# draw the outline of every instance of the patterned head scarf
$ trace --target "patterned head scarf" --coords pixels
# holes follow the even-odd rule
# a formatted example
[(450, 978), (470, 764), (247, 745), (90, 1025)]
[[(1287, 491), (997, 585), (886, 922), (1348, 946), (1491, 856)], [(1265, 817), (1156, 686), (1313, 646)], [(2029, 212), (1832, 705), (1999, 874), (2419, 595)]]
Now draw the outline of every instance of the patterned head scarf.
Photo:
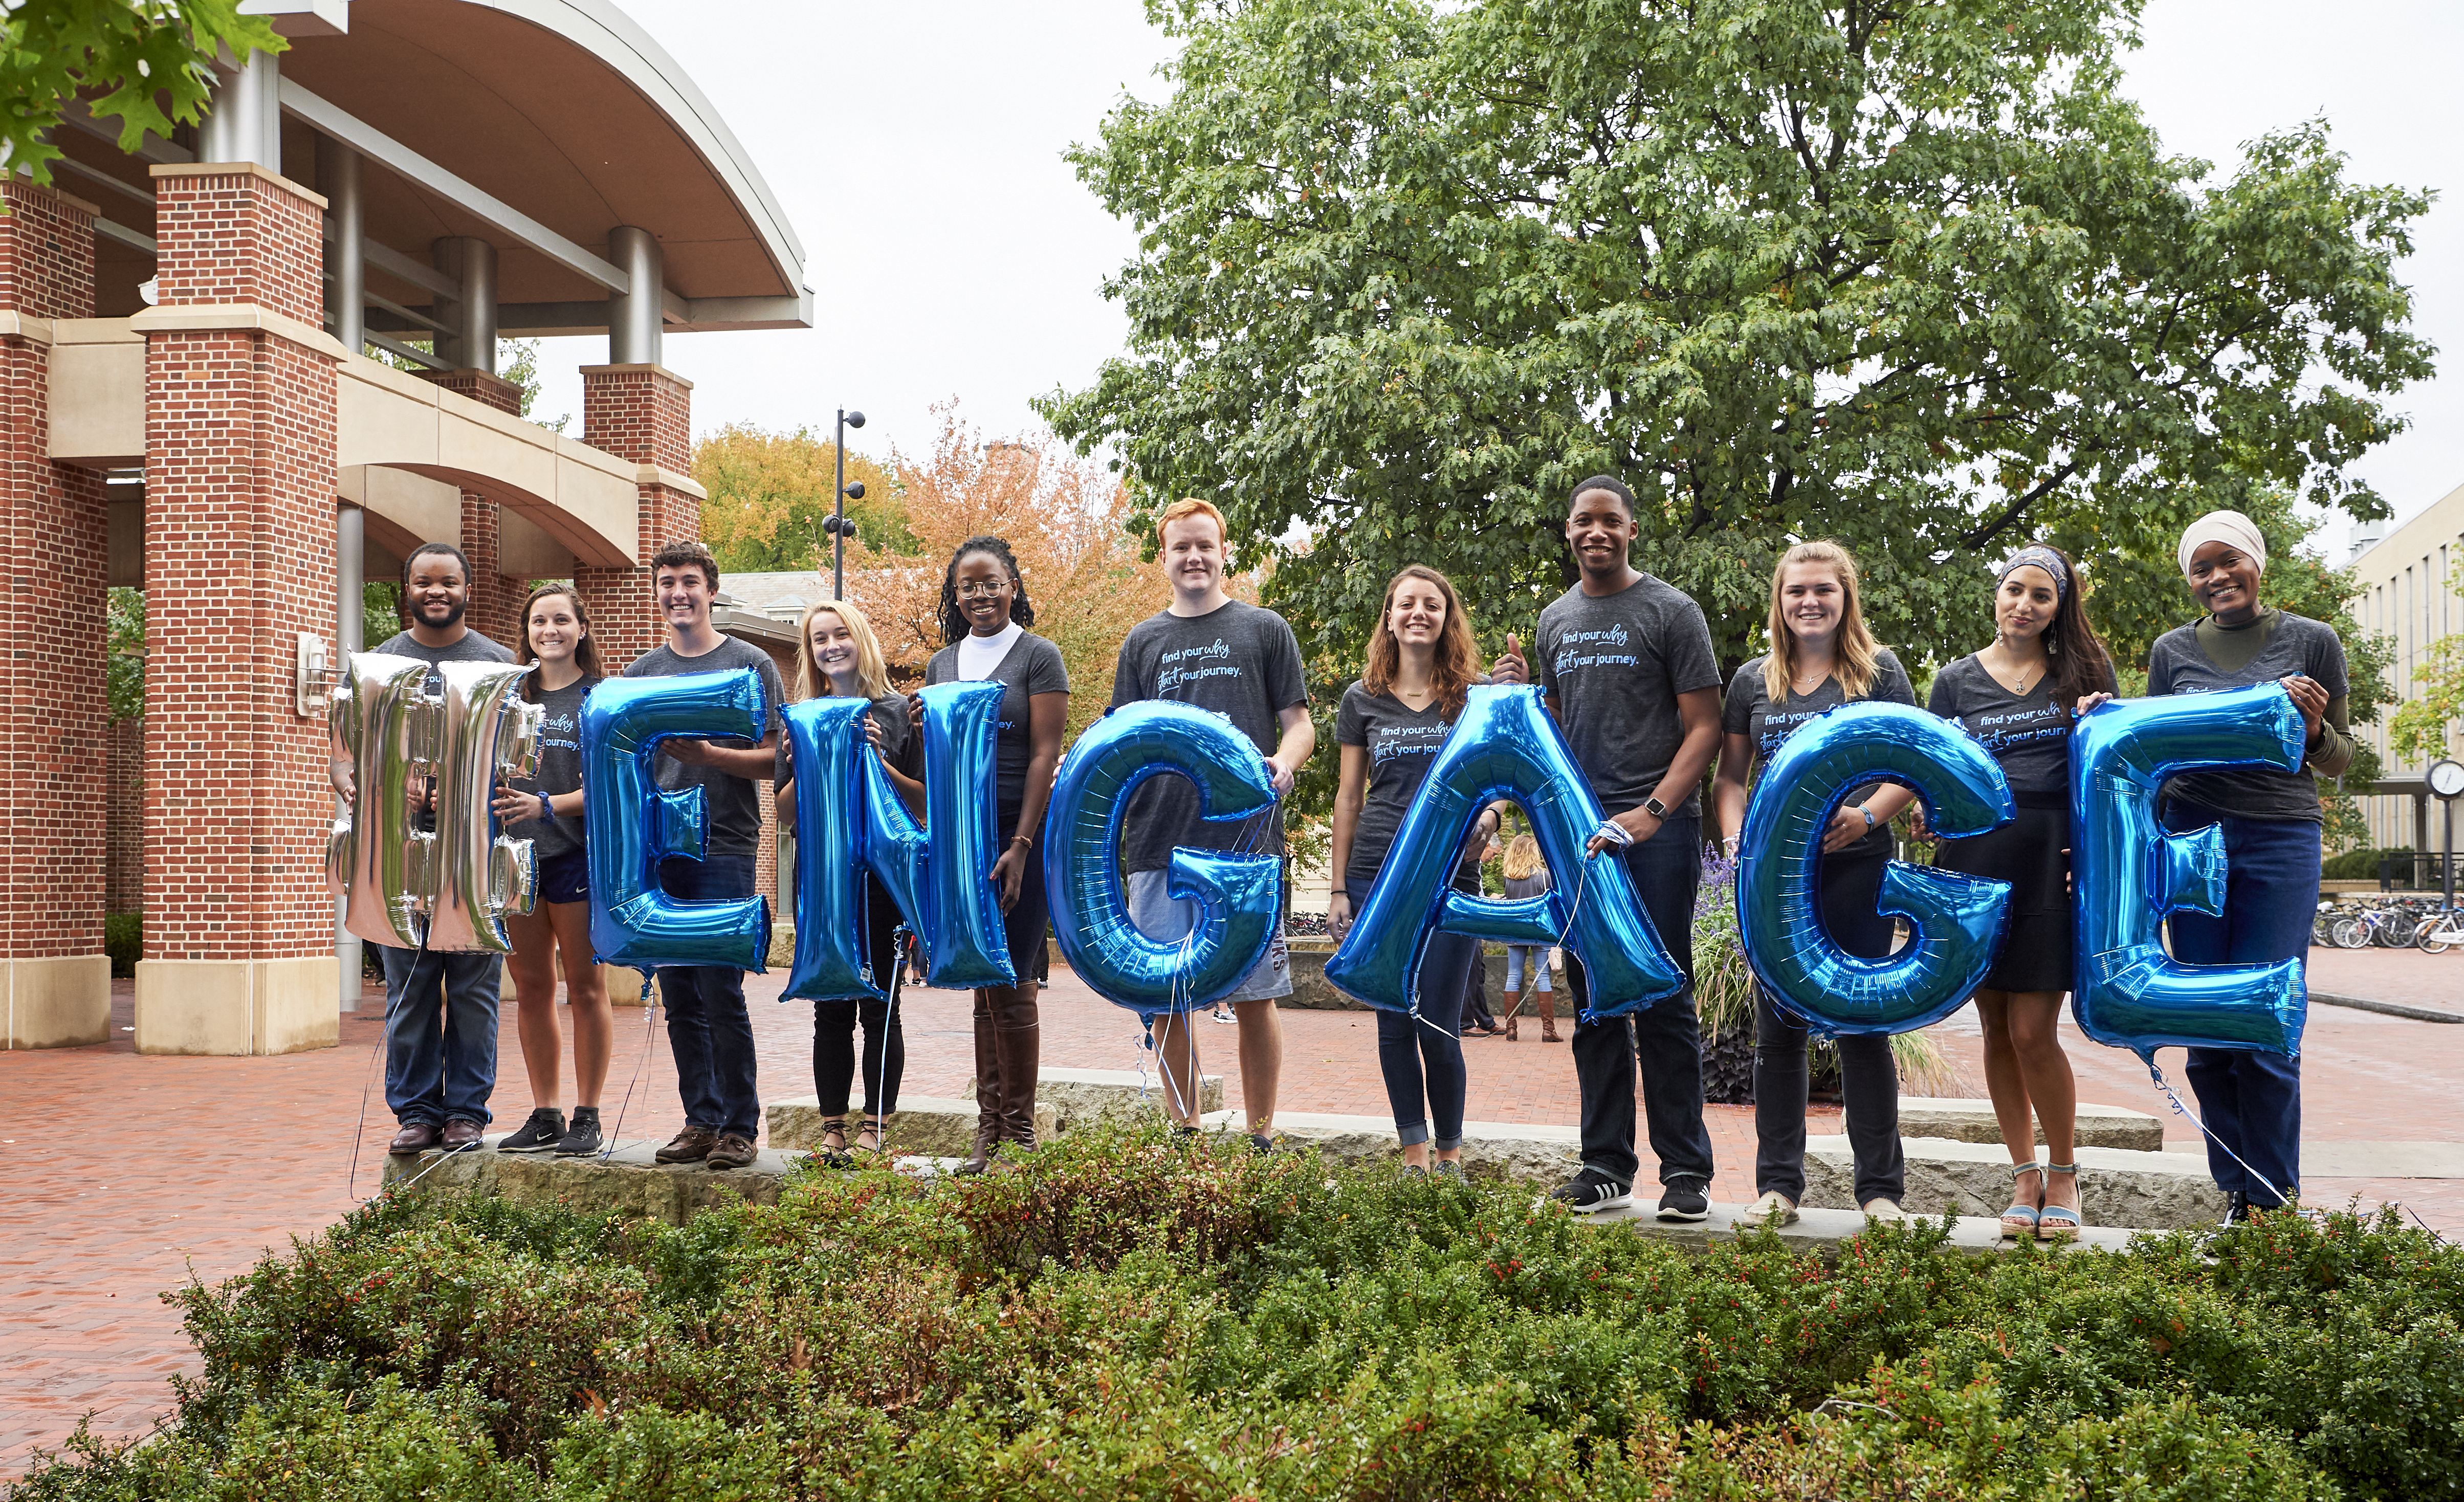
[(2071, 586), (2070, 573), (2059, 555), (2047, 546), (2032, 544), (2018, 550), (2002, 566), (1997, 575), (1997, 585), (2019, 566), (2035, 566), (2044, 570), (2056, 582), (2057, 604), (2066, 598)]

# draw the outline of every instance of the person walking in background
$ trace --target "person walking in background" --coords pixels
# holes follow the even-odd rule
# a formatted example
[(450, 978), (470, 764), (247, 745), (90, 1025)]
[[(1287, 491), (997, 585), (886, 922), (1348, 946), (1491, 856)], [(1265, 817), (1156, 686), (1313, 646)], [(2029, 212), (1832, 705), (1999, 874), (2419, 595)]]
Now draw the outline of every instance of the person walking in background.
[[(2033, 544), (2012, 555), (1996, 578), (1993, 643), (1941, 669), (1928, 692), (1929, 712), (1958, 723), (1994, 756), (2013, 795), (2014, 820), (1984, 834), (1939, 844), (1936, 867), (2011, 884), (2007, 936), (1976, 996), (1990, 1095), (2013, 1169), (2013, 1201), (2001, 1219), (2003, 1236), (2057, 1239), (2078, 1234), (2081, 1223), (2075, 1143), (2077, 1087), (2058, 1034), (2061, 998), (2072, 987), (2073, 941), (2070, 886), (2070, 737), (2079, 703), (2092, 696), (2118, 692), (2109, 654), (2086, 619), (2071, 561), (2057, 549)], [(2050, 1160), (2035, 1158), (2039, 1125)]]
[[(1344, 691), (1335, 726), (1340, 759), (1331, 834), (1331, 869), (1343, 874), (1329, 898), (1328, 928), (1338, 945), (1381, 870), (1407, 811), (1463, 708), (1470, 686), (1485, 681), (1461, 600), (1443, 574), (1415, 563), (1390, 581), (1360, 679)], [(1405, 1162), (1413, 1168), (1459, 1172), (1466, 1077), (1457, 1021), (1470, 975), (1481, 964), (1479, 940), (1441, 930), (1427, 936), (1412, 983), (1413, 1012), (1375, 1010), (1379, 1063)], [(1499, 825), (1502, 805), (1481, 811), (1456, 863), (1455, 888), (1479, 893), (1479, 858)]]
[[(701, 787), (706, 829), (703, 859), (671, 855), (660, 863), (659, 883), (669, 895), (692, 902), (753, 896), (761, 829), (757, 781), (773, 776), (783, 686), (768, 652), (716, 630), (710, 618), (720, 571), (707, 549), (695, 542), (671, 542), (652, 558), (655, 600), (668, 629), (668, 639), (625, 668), (626, 677), (709, 674), (751, 668), (759, 674), (764, 703), (761, 739), (661, 740), (653, 774), (663, 791)], [(756, 1050), (743, 991), (743, 972), (726, 965), (663, 966), (657, 971), (686, 1123), (655, 1156), (661, 1163), (704, 1161), (713, 1169), (739, 1169), (754, 1163), (760, 1122)]]
[[(536, 775), (501, 784), (494, 806), (508, 837), (532, 840), (538, 879), (536, 902), (529, 914), (507, 913), (505, 922), (514, 948), (505, 961), (516, 989), (517, 1030), (535, 1109), (522, 1126), (496, 1143), (500, 1152), (546, 1152), (574, 1157), (597, 1153), (603, 1144), (599, 1101), (611, 1056), (613, 1023), (605, 978), (591, 946), (580, 733), (583, 701), (604, 675), (586, 612), (572, 586), (555, 582), (534, 588), (523, 607), (519, 661), (537, 666), (522, 687), (526, 696), (543, 707)], [(561, 1109), (562, 1041), (555, 1004), (560, 955), (573, 1021), (575, 1109), (569, 1124)]]
[[(1586, 843), (1586, 859), (1608, 853), (1623, 860), (1653, 925), (1688, 982), (1685, 988), (1628, 1016), (1585, 1023), (1589, 985), (1577, 956), (1568, 955), (1567, 979), (1579, 1013), (1572, 1043), (1581, 1094), (1581, 1171), (1554, 1195), (1578, 1214), (1626, 1205), (1638, 1168), (1635, 1123), (1637, 1068), (1663, 1191), (1656, 1213), (1663, 1221), (1706, 1220), (1715, 1160), (1705, 1120), (1700, 1029), (1693, 991), (1692, 920), (1701, 869), (1699, 784), (1719, 742), (1721, 677), (1702, 607), (1681, 590), (1632, 566), (1630, 554), (1639, 535), (1632, 494), (1619, 480), (1601, 475), (1575, 485), (1563, 530), (1579, 571), (1578, 583), (1542, 610), (1536, 641), (1540, 685), (1612, 827)], [(1524, 682), (1529, 672), (1511, 636), (1492, 671), (1498, 681)]]
[[(1462, 1009), (1463, 1025), (1461, 1030), (1463, 1037), (1505, 1035), (1507, 1028), (1494, 1015), (1487, 1001), (1485, 944), (1476, 944), (1471, 964), (1467, 968), (1465, 991)], [(1501, 848), (1490, 838), (1473, 863), (1474, 890), (1480, 890), (1479, 873), (1483, 868), (1501, 857)]]
[[(1158, 519), (1159, 556), (1174, 595), (1168, 607), (1132, 628), (1120, 648), (1110, 709), (1154, 698), (1188, 704), (1224, 716), (1265, 754), (1274, 792), (1281, 801), (1315, 747), (1306, 679), (1296, 637), (1280, 614), (1229, 598), (1223, 587), (1228, 541), (1221, 512), (1203, 499), (1182, 499), (1165, 508)], [(1285, 846), (1281, 803), (1260, 819), (1214, 824), (1200, 818), (1196, 787), (1180, 777), (1156, 777), (1137, 788), (1125, 819), (1120, 860), (1131, 920), (1150, 939), (1170, 943), (1183, 939), (1196, 924), (1197, 905), (1167, 891), (1173, 849), (1239, 850), (1282, 857)], [(1287, 939), (1280, 922), (1263, 959), (1228, 996), (1237, 1023), (1242, 1092), (1253, 1147), (1270, 1151), (1284, 1046), (1275, 1000), (1293, 991)], [(1173, 1011), (1155, 1019), (1152, 1038), (1164, 1082), (1164, 1105), (1182, 1134), (1195, 1135), (1199, 1120), (1199, 1054), (1189, 1014)]]
[[(1876, 643), (1860, 613), (1858, 569), (1850, 553), (1834, 542), (1816, 541), (1790, 547), (1774, 571), (1768, 625), (1771, 652), (1741, 665), (1727, 691), (1714, 798), (1726, 853), (1735, 857), (1752, 779), (1790, 735), (1834, 707), (1858, 702), (1915, 703), (1908, 677), (1891, 652)], [(1804, 1193), (1805, 1122), (1809, 1093), (1808, 1028), (1757, 982), (1754, 1064), (1757, 1198), (1739, 1220), (1780, 1226), (1795, 1221)], [(1915, 796), (1908, 787), (1878, 782), (1852, 792), (1824, 831), (1817, 887), (1824, 929), (1850, 955), (1878, 959), (1890, 953), (1895, 937), (1893, 919), (1878, 911), (1881, 880), (1892, 849), (1887, 825)], [(1904, 1161), (1898, 1131), (1898, 1071), (1886, 1035), (1842, 1034), (1837, 1039), (1847, 1131), (1854, 1156), (1857, 1203), (1871, 1217), (1903, 1219)]]
[(1069, 689), (1064, 659), (1051, 641), (1024, 630), (1036, 617), (1010, 545), (999, 537), (974, 537), (960, 543), (945, 568), (939, 621), (946, 645), (929, 661), (926, 684), (993, 680), (1003, 686), (997, 736), (996, 828), (1006, 840), (989, 876), (999, 892), (1016, 985), (975, 988), (973, 1016), (979, 1119), (974, 1145), (958, 1175), (980, 1175), (1004, 1145), (1025, 1153), (1035, 1149), (1034, 1113), (1040, 1056), (1039, 989), (1048, 975), (1048, 911), (1043, 861), (1036, 848), (1066, 730)]
[[(878, 641), (861, 608), (842, 600), (810, 607), (800, 620), (796, 700), (834, 696), (868, 698), (865, 735), (910, 809), (922, 819), (921, 738), (912, 733), (906, 698), (892, 690)], [(894, 1111), (904, 1065), (903, 1028), (888, 999), (868, 994), (814, 1001), (813, 1068), (823, 1137), (818, 1151), (825, 1162), (840, 1166), (851, 1161), (846, 1117), (857, 1067), (854, 1035), (860, 1023), (864, 1036), (862, 1065), (866, 1103), (854, 1149), (869, 1154), (881, 1151), (885, 1118)], [(903, 958), (896, 936), (903, 919), (894, 900), (874, 875), (866, 877), (866, 960), (875, 985), (891, 991)], [(774, 780), (781, 827), (793, 828), (797, 799), (792, 738), (781, 736)]]
[[(1533, 1001), (1541, 1025), (1541, 1042), (1561, 1042), (1555, 1024), (1554, 1002), (1548, 945), (1507, 944), (1504, 1000), (1507, 1009), (1505, 1032), (1507, 1041), (1519, 1041), (1519, 1015), (1526, 996)], [(1508, 900), (1525, 900), (1551, 890), (1551, 879), (1535, 837), (1527, 832), (1517, 835), (1506, 850), (1503, 865), (1504, 896)], [(1527, 992), (1525, 977), (1530, 976)]]
[[(408, 1157), (439, 1146), (456, 1152), (480, 1143), (495, 1076), (501, 963), (495, 954), (429, 952), (378, 944), (385, 986), (386, 1098), (400, 1128), (388, 1150)], [(404, 564), (403, 604), (408, 628), (375, 647), (375, 652), (420, 659), (429, 664), (426, 693), (441, 695), (443, 678), (434, 666), (445, 661), (512, 662), (512, 652), (465, 624), (472, 572), (467, 558), (451, 542), (427, 542), (414, 549)], [(329, 769), (334, 785), (347, 803), (355, 799), (352, 763), (337, 755)], [(433, 814), (423, 811), (420, 826), (432, 828)]]

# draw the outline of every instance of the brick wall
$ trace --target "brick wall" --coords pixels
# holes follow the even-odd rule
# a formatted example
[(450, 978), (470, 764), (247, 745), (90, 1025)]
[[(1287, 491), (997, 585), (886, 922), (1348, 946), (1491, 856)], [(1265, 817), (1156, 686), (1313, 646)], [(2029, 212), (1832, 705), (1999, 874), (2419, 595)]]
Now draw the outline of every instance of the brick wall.
[(106, 736), (104, 791), (105, 802), (104, 910), (108, 913), (140, 912), (143, 903), (145, 780), (143, 718), (134, 717), (111, 723)]
[[(332, 906), (323, 885), (322, 850), (331, 815), (322, 718), (297, 715), (294, 683), (297, 634), (331, 638), (335, 578), (335, 360), (330, 353), (263, 330), (153, 330), (147, 347), (147, 471), (148, 721), (145, 741), (147, 956), (151, 959), (233, 960), (314, 957), (330, 951)], [(315, 327), (319, 313), (319, 200), (300, 188), (252, 170), (158, 166), (159, 282), (165, 305), (253, 301)]]
[[(50, 347), (42, 337), (0, 337), (0, 485), (7, 489), (5, 547), (20, 564), (5, 630), (9, 672), (0, 686), (0, 959), (93, 955), (102, 950), (104, 835), (101, 787), (108, 707), (105, 683), (107, 506), (100, 475), (51, 463), (48, 451)], [(37, 319), (84, 318), (93, 315), (93, 210), (89, 205), (11, 176), (0, 182), (10, 212), (0, 218), (0, 306)]]
[(500, 507), (481, 493), (466, 488), (461, 491), (460, 544), (473, 564), (465, 624), (513, 652), (519, 649), (519, 607), (527, 592), (527, 581), (505, 576), (499, 573), (501, 519)]
[[(640, 487), (637, 516), (637, 547), (642, 565), (608, 567), (578, 564), (575, 582), (593, 621), (605, 659), (614, 672), (665, 639), (665, 629), (652, 598), (649, 560), (666, 541), (699, 539), (699, 503), (692, 495), (656, 483)], [(618, 457), (684, 474), (691, 462), (690, 383), (655, 365), (583, 366), (583, 441)]]

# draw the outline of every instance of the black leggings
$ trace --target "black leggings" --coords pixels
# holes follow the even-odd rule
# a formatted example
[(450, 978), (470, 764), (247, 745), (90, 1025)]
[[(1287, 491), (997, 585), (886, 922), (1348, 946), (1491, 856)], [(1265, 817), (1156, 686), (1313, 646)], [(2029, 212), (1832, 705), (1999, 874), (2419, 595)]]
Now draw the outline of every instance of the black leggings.
[[(1757, 982), (1755, 986), (1757, 1033), (1753, 1071), (1757, 1140), (1757, 1193), (1775, 1191), (1801, 1204), (1805, 1197), (1804, 1164), (1809, 1087), (1808, 1027), (1778, 1007)], [(1865, 1034), (1837, 1036), (1846, 1132), (1852, 1147), (1858, 1206), (1878, 1198), (1899, 1202), (1904, 1195), (1904, 1164), (1898, 1129), (1898, 1076), (1887, 1035)], [(1822, 856), (1818, 889), (1822, 918), (1831, 936), (1849, 955), (1879, 959), (1891, 953), (1895, 921), (1878, 912), (1878, 899), (1888, 850), (1853, 848)]]
[[(905, 1060), (902, 1027), (884, 998), (816, 1001), (812, 1071), (822, 1117), (843, 1117), (847, 1112), (857, 1063), (853, 1038), (860, 1021), (864, 1034), (862, 1068), (867, 1115), (886, 1116), (894, 1111)], [(869, 881), (867, 895), (869, 957), (875, 982), (890, 990), (903, 959), (896, 949), (896, 931), (900, 918), (894, 902), (877, 881)]]

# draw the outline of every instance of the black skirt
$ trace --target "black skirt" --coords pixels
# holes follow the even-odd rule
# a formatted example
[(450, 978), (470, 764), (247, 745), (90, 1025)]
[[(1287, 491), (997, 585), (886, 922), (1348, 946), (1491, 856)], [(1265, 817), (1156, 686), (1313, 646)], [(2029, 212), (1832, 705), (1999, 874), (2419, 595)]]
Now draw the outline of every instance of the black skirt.
[(1980, 988), (2010, 992), (2062, 992), (2071, 989), (2073, 970), (2072, 906), (2069, 888), (2071, 832), (2067, 798), (2022, 794), (2013, 821), (1983, 835), (1942, 843), (1935, 862), (1939, 869), (2002, 880), (2013, 884), (2006, 942)]
[[(1048, 983), (1049, 950), (1046, 940), (1049, 930), (1048, 902), (1041, 850), (1028, 850), (1018, 901), (1004, 917), (1005, 939), (1018, 982), (1043, 983)], [(1015, 829), (1020, 809), (1013, 806), (999, 808), (997, 828), (1002, 830)]]

